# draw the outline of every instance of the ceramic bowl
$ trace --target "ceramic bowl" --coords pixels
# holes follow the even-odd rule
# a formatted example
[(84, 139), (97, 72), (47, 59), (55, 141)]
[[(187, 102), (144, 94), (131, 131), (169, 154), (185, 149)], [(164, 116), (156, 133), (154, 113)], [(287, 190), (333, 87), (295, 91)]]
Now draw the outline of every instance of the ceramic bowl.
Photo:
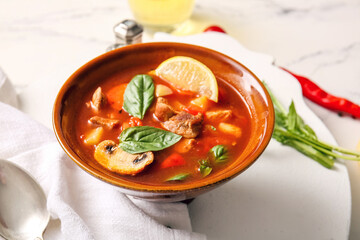
[[(273, 106), (268, 93), (259, 79), (246, 67), (233, 59), (218, 52), (202, 47), (187, 44), (162, 42), (160, 43), (146, 43), (130, 45), (104, 54), (94, 59), (78, 69), (65, 83), (60, 90), (54, 104), (53, 115), (53, 127), (58, 140), (64, 150), (75, 163), (92, 176), (119, 187), (120, 190), (126, 194), (147, 200), (172, 202), (195, 198), (197, 196), (213, 189), (230, 180), (244, 171), (258, 159), (270, 141), (274, 124), (274, 115)], [(240, 157), (236, 159), (225, 169), (200, 181), (192, 182), (169, 186), (154, 186), (135, 183), (125, 179), (120, 175), (104, 168), (94, 160), (84, 154), (75, 130), (75, 124), (80, 100), (103, 79), (109, 78), (116, 73), (122, 72), (126, 73), (130, 69), (154, 69), (163, 61), (174, 56), (188, 56), (196, 59), (208, 66), (213, 72), (215, 76), (228, 82), (242, 94), (251, 112), (251, 135), (248, 143)]]

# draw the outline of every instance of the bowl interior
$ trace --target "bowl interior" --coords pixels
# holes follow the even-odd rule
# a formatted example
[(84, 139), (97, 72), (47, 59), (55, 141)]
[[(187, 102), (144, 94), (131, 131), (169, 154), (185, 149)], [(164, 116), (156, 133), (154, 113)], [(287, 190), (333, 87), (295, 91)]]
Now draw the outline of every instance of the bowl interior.
[[(98, 178), (107, 182), (127, 189), (151, 192), (187, 191), (200, 188), (205, 188), (218, 183), (226, 181), (239, 174), (252, 164), (264, 150), (270, 140), (274, 122), (274, 116), (272, 104), (269, 95), (260, 81), (246, 67), (234, 60), (220, 53), (204, 48), (187, 44), (173, 43), (146, 43), (132, 45), (109, 52), (94, 59), (80, 68), (68, 79), (59, 92), (54, 105), (53, 118), (54, 131), (61, 145), (67, 154), (82, 168), (87, 172)], [(85, 155), (76, 135), (75, 124), (77, 116), (77, 111), (80, 107), (81, 99), (91, 91), (103, 80), (108, 78), (115, 74), (122, 74), (129, 75), (129, 80), (133, 76), (149, 69), (154, 69), (163, 61), (174, 56), (188, 56), (198, 60), (208, 66), (213, 72), (216, 77), (226, 81), (239, 91), (249, 108), (251, 119), (251, 135), (249, 141), (242, 154), (229, 165), (226, 169), (200, 181), (179, 184), (171, 186), (158, 186), (146, 185), (130, 182), (119, 175), (104, 168), (94, 160)]]

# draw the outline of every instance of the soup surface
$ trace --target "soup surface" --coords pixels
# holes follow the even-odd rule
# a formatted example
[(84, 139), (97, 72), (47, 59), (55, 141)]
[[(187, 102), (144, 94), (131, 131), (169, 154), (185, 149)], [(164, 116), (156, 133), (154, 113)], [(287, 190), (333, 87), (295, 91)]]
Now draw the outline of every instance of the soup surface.
[[(131, 72), (125, 74), (121, 73), (115, 74), (106, 79), (102, 79), (96, 87), (84, 97), (77, 118), (77, 133), (78, 139), (89, 158), (95, 160), (108, 170), (118, 172), (121, 177), (139, 183), (153, 185), (169, 185), (187, 181), (194, 181), (208, 177), (225, 168), (240, 155), (247, 143), (250, 135), (251, 124), (249, 110), (242, 97), (231, 85), (221, 79), (217, 79), (218, 89), (218, 102), (214, 102), (203, 96), (190, 92), (177, 89), (169, 83), (155, 75), (151, 68), (144, 71), (135, 73)], [(105, 156), (113, 156), (114, 149), (118, 149), (122, 132), (128, 129), (140, 126), (149, 126), (175, 133), (179, 140), (164, 149), (157, 151), (152, 151), (153, 160), (138, 169), (133, 169), (129, 166), (130, 172), (117, 171), (115, 160), (110, 163), (99, 160), (96, 154), (97, 149), (105, 140), (112, 140), (116, 145), (105, 145)], [(153, 99), (142, 119), (130, 115), (124, 108), (124, 93), (130, 82), (136, 74), (145, 74), (151, 78), (155, 87)], [(141, 160), (149, 155), (139, 157), (130, 159), (134, 164)]]

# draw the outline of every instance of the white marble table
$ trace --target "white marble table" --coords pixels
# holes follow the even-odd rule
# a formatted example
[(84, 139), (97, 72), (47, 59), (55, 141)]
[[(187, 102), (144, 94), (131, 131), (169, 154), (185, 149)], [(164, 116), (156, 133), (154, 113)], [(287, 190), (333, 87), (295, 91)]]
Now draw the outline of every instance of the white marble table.
[[(360, 105), (360, 2), (356, 0), (318, 0), (314, 1), (258, 0), (226, 0), (222, 1), (210, 0), (197, 0), (191, 23), (196, 27), (188, 32), (195, 32), (208, 24), (217, 24), (223, 26), (229, 34), (238, 40), (249, 49), (273, 55), (276, 59), (276, 63), (298, 73), (309, 77), (326, 90), (336, 95), (347, 97)], [(102, 53), (114, 40), (112, 29), (114, 24), (124, 19), (133, 18), (126, 0), (89, 1), (81, 0), (47, 1), (43, 0), (14, 0), (10, 1), (0, 0), (0, 66), (7, 74), (14, 84), (19, 93), (22, 110), (51, 128), (51, 114), (53, 101), (59, 88), (72, 72), (89, 60)], [(337, 113), (331, 112), (307, 101), (309, 106), (321, 119), (330, 130), (340, 146), (355, 149), (360, 139), (360, 119), (353, 119), (349, 117), (339, 117)], [(347, 162), (352, 188), (352, 219), (349, 239), (353, 240), (360, 239), (360, 164), (351, 162)], [(151, 35), (146, 35), (144, 39), (150, 39)]]

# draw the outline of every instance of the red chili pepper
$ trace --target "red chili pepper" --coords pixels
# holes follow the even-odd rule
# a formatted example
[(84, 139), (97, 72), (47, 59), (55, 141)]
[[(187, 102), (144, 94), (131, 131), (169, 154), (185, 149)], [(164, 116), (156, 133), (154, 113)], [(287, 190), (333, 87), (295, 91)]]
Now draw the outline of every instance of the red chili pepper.
[[(302, 88), (303, 95), (310, 100), (325, 108), (342, 113), (346, 113), (351, 115), (354, 117), (360, 118), (360, 106), (344, 98), (338, 97), (330, 94), (325, 91), (309, 79), (305, 77), (295, 74), (286, 69), (281, 68), (289, 73), (295, 77), (299, 82)], [(204, 32), (212, 31), (216, 31), (226, 33), (221, 27), (215, 26), (211, 26), (204, 30)]]
[(330, 110), (349, 114), (355, 117), (360, 118), (360, 106), (344, 98), (338, 97), (330, 94), (323, 90), (317, 85), (309, 79), (305, 77), (295, 74), (286, 69), (281, 68), (286, 71), (296, 78), (299, 82), (302, 88), (303, 95), (310, 100)]
[(214, 25), (208, 27), (202, 32), (210, 32), (214, 31), (217, 32), (226, 33), (225, 30), (218, 26)]

